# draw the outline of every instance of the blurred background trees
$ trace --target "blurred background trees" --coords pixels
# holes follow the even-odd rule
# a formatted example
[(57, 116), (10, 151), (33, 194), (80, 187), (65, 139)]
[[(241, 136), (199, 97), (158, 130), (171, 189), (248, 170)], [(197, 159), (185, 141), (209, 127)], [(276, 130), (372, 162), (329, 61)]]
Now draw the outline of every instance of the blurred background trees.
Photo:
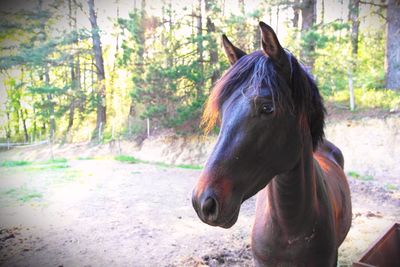
[(1, 7), (0, 30), (0, 72), (1, 78), (0, 139), (26, 142), (48, 138), (66, 142), (88, 140), (107, 141), (119, 135), (135, 136), (145, 134), (147, 121), (152, 132), (170, 128), (179, 133), (199, 132), (198, 125), (204, 103), (211, 87), (229, 66), (220, 46), (220, 35), (225, 32), (237, 46), (248, 52), (258, 49), (260, 40), (258, 22), (262, 20), (272, 25), (280, 37), (282, 44), (295, 54), (314, 75), (326, 100), (351, 110), (375, 107), (394, 110), (399, 108), (400, 90), (400, 4), (398, 0), (379, 1), (340, 0), (267, 0), (263, 1), (229, 0), (196, 0), (179, 3), (172, 0), (157, 1), (141, 0), (134, 1), (64, 0), (45, 1), (37, 0), (27, 8), (7, 6)]

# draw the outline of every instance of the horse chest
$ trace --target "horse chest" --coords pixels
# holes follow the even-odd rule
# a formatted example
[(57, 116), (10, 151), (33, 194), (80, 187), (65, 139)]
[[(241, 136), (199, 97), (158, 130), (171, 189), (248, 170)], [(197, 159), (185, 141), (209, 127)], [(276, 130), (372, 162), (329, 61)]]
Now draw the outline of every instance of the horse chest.
[(314, 241), (302, 235), (291, 239), (288, 239), (277, 236), (274, 238), (267, 238), (263, 240), (253, 236), (253, 252), (255, 260), (258, 262), (257, 266), (313, 266), (313, 256), (315, 249), (315, 241)]
[(334, 236), (330, 237), (328, 236), (331, 231), (328, 231), (324, 228), (313, 228), (302, 233), (288, 237), (281, 231), (279, 227), (275, 227), (267, 224), (257, 225), (257, 222), (253, 227), (252, 246), (253, 254), (256, 266), (331, 266), (335, 259), (335, 251)]

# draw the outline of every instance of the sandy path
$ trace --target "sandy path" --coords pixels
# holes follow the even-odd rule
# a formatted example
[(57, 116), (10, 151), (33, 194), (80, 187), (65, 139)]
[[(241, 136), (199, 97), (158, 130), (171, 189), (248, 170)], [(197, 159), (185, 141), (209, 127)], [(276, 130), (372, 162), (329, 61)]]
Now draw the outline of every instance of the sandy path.
[[(4, 194), (0, 198), (0, 260), (1, 266), (204, 266), (251, 266), (251, 255), (249, 249), (250, 233), (254, 212), (254, 198), (244, 203), (237, 224), (229, 230), (211, 227), (201, 223), (192, 209), (190, 200), (191, 190), (200, 171), (174, 168), (169, 168), (145, 164), (125, 164), (110, 160), (69, 161), (70, 167), (64, 170), (53, 170), (27, 171), (22, 167), (0, 168), (0, 193), (11, 189), (28, 187), (42, 193), (42, 198), (25, 202), (17, 201)], [(400, 217), (400, 212), (393, 194), (365, 186), (366, 182), (352, 180), (354, 223), (347, 240), (342, 247), (340, 259), (341, 265), (350, 264), (383, 230)]]

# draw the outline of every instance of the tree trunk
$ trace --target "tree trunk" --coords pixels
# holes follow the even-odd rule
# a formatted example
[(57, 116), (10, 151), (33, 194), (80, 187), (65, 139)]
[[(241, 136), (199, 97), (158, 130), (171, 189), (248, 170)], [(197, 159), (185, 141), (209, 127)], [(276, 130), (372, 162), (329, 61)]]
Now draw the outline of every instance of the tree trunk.
[(275, 31), (277, 35), (279, 32), (279, 21), (280, 7), (279, 2), (276, 6), (276, 27)]
[[(51, 93), (48, 93), (47, 96), (47, 100), (49, 107), (49, 111), (50, 119), (49, 117), (50, 127), (50, 137), (51, 141), (54, 141), (54, 137), (56, 125), (55, 120), (54, 107), (53, 98)], [(45, 82), (46, 86), (50, 87), (50, 78), (48, 66), (46, 66), (44, 75), (45, 77)]]
[(68, 124), (66, 132), (66, 134), (68, 134), (73, 125), (74, 120), (75, 104), (75, 94), (76, 86), (77, 82), (75, 72), (75, 68), (74, 64), (73, 59), (71, 59), (70, 66), (71, 84), (71, 88), (72, 92), (70, 96), (69, 97), (70, 101), (69, 108), (69, 115)]
[(27, 111), (21, 108), (20, 111), (20, 117), (22, 121), (24, 133), (24, 139), (25, 143), (29, 142), (29, 137), (27, 127), (26, 125)]
[(358, 43), (359, 29), (359, 8), (360, 0), (350, 0), (349, 5), (349, 19), (352, 25), (350, 38), (351, 40), (352, 50), (350, 62), (349, 75), (349, 84), (350, 106), (350, 110), (355, 110), (354, 87), (354, 83), (353, 79), (354, 75), (357, 65)]
[(33, 108), (33, 133), (34, 141), (36, 141), (37, 135), (37, 123), (36, 110), (37, 109)]
[(321, 3), (321, 24), (324, 24), (325, 18), (325, 0), (322, 0)]
[[(91, 24), (93, 45), (92, 47), (94, 55), (97, 77), (97, 84), (98, 88), (96, 97), (97, 107), (97, 117), (95, 133), (103, 130), (105, 126), (106, 122), (106, 98), (105, 77), (104, 64), (102, 48), (99, 32), (99, 28), (97, 23), (97, 19), (94, 7), (94, 0), (89, 0), (87, 1), (89, 8), (89, 19)], [(97, 134), (95, 134), (94, 137), (97, 137)]]
[(245, 5), (244, 0), (238, 0), (239, 13), (242, 18), (243, 18), (243, 22), (238, 25), (236, 31), (237, 31), (236, 36), (236, 42), (235, 40), (236, 45), (242, 49), (246, 49), (250, 48), (249, 45), (247, 37), (248, 36), (248, 32), (246, 22)]
[(359, 21), (359, 7), (360, 1), (358, 0), (350, 0), (349, 5), (349, 19), (351, 22), (352, 27), (351, 34), (352, 53), (353, 59), (357, 59), (358, 50), (358, 46), (359, 26), (360, 22)]
[(297, 29), (299, 24), (299, 16), (300, 10), (299, 6), (300, 4), (300, 0), (295, 0), (292, 8), (293, 10), (293, 17), (292, 22), (293, 28)]
[(308, 38), (308, 34), (314, 29), (312, 29), (316, 22), (316, 0), (304, 0), (301, 5), (302, 22), (301, 31), (302, 38), (303, 42), (303, 45), (300, 56), (303, 61), (308, 69), (313, 69), (315, 58), (314, 59), (315, 46), (315, 42), (312, 38)]
[(211, 9), (211, 5), (213, 1), (209, 0), (205, 0), (205, 9), (207, 17), (206, 28), (207, 26), (207, 32), (209, 40), (210, 65), (212, 69), (211, 78), (211, 85), (214, 85), (218, 78), (219, 78), (218, 57), (218, 47), (217, 42), (215, 38), (215, 34), (216, 28), (214, 23), (211, 18), (212, 11)]
[(385, 64), (386, 88), (394, 90), (400, 90), (400, 0), (388, 0), (387, 17), (387, 24), (386, 49)]
[(202, 21), (202, 0), (198, 0), (198, 13), (196, 17), (197, 19), (197, 48), (198, 60), (200, 77), (198, 78), (197, 87), (196, 85), (197, 91), (197, 99), (201, 98), (203, 94), (204, 80), (204, 58), (203, 51), (204, 53), (203, 42)]
[[(256, 50), (260, 49), (261, 41), (260, 27), (257, 23), (254, 27), (253, 34), (253, 49)], [(261, 20), (260, 17), (256, 17), (255, 19), (256, 21), (260, 21)]]
[(8, 109), (6, 111), (7, 123), (5, 128), (6, 132), (6, 138), (8, 141), (11, 137), (11, 124), (10, 113)]
[[(135, 53), (134, 58), (134, 68), (133, 72), (136, 73), (133, 78), (134, 86), (133, 90), (136, 90), (136, 86), (139, 88), (143, 86), (143, 76), (144, 70), (143, 66), (145, 49), (145, 41), (146, 43), (145, 36), (146, 12), (146, 0), (141, 0), (141, 6), (140, 15), (137, 27), (138, 27), (137, 32), (137, 36), (138, 42), (137, 40), (136, 44), (138, 48), (133, 52)], [(135, 101), (132, 96), (131, 100), (128, 117), (129, 125), (132, 125), (133, 121), (136, 111), (135, 105)], [(135, 13), (139, 12), (137, 8), (136, 9), (136, 2), (134, 10)]]
[[(79, 72), (80, 74), (79, 54), (75, 64), (74, 57), (71, 56), (69, 60), (70, 70), (71, 90), (72, 92), (69, 97), (70, 101), (69, 110), (68, 127), (67, 125), (66, 135), (69, 133), (73, 125), (74, 121), (75, 110), (77, 99), (75, 98), (79, 95), (80, 83), (80, 79)], [(70, 30), (73, 31), (73, 30), (77, 31), (76, 9), (77, 9), (75, 0), (68, 0), (69, 16), (69, 22)], [(71, 54), (77, 49), (77, 43), (78, 41), (76, 37), (70, 48), (72, 49)]]

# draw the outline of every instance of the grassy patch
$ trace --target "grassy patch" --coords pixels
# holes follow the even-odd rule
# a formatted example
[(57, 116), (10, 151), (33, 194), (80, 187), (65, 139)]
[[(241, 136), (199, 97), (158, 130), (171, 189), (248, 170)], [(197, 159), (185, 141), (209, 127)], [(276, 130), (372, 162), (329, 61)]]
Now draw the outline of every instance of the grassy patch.
[(391, 191), (395, 191), (398, 190), (398, 186), (395, 185), (390, 183), (387, 183), (385, 186), (386, 189)]
[(86, 157), (77, 157), (77, 160), (92, 160), (96, 158), (89, 156), (88, 156)]
[(63, 158), (58, 158), (56, 159), (49, 160), (41, 163), (44, 164), (52, 164), (56, 163), (54, 164), (61, 163), (67, 163), (68, 161), (67, 159)]
[(70, 167), (68, 163), (68, 160), (63, 158), (59, 158), (61, 159), (55, 159), (41, 162), (37, 162), (25, 167), (24, 170), (28, 171), (49, 170), (65, 169)]
[(131, 156), (125, 155), (121, 155), (114, 157), (115, 160), (126, 163), (144, 163), (153, 165), (164, 168), (181, 168), (188, 169), (199, 170), (203, 169), (203, 166), (197, 165), (183, 164), (177, 165), (169, 164), (162, 162), (156, 162), (141, 160), (135, 158)]
[(374, 179), (373, 176), (369, 175), (362, 175), (354, 171), (349, 171), (347, 174), (355, 179), (366, 181), (370, 181)]
[(24, 166), (32, 164), (32, 162), (26, 161), (15, 161), (12, 160), (8, 161), (4, 161), (0, 162), (0, 167), (13, 167)]
[(176, 167), (180, 168), (189, 169), (198, 170), (202, 170), (203, 168), (203, 166), (197, 165), (193, 165), (187, 164), (189, 165), (183, 164), (179, 165), (176, 165)]
[(114, 159), (121, 162), (128, 163), (139, 163), (144, 161), (141, 161), (131, 156), (125, 155), (117, 155), (119, 156), (115, 156)]
[(28, 167), (24, 169), (27, 171), (31, 170), (35, 171), (50, 170), (65, 169), (70, 167), (68, 164), (64, 163), (60, 164), (41, 164), (28, 166)]
[(29, 201), (42, 199), (43, 195), (39, 192), (37, 190), (31, 189), (24, 185), (19, 187), (10, 189), (4, 192), (5, 195), (11, 198), (19, 201), (25, 203)]
[[(400, 109), (400, 93), (393, 90), (377, 89), (366, 89), (358, 88), (354, 90), (355, 100), (356, 107), (363, 109), (378, 108), (386, 110), (391, 110)], [(328, 97), (329, 101), (340, 103), (347, 106), (349, 102), (349, 91), (344, 89), (343, 91), (339, 91)]]
[(6, 161), (0, 162), (0, 167), (25, 167), (24, 170), (36, 170), (57, 169), (64, 169), (69, 167), (68, 162), (68, 160), (64, 158), (58, 158), (60, 159), (56, 159), (40, 162), (20, 161)]

